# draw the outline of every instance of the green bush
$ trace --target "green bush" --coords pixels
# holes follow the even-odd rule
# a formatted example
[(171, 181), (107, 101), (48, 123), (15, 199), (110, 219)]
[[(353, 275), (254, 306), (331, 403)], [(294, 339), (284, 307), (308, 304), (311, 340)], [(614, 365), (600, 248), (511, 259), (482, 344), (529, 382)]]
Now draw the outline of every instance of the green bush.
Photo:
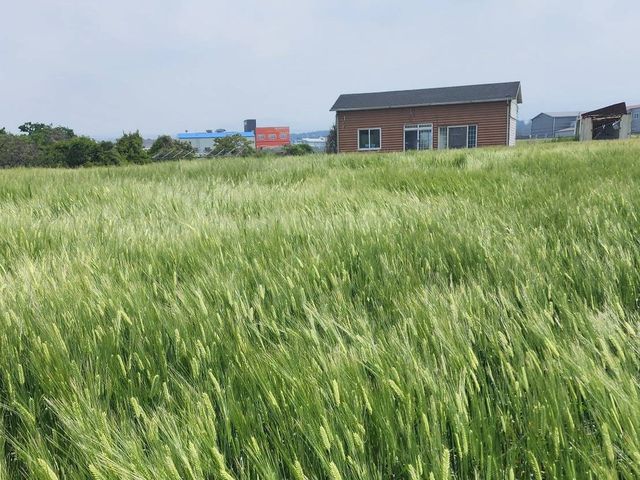
[(72, 168), (95, 163), (98, 157), (98, 146), (95, 141), (86, 137), (77, 137), (70, 140), (58, 142), (51, 146), (48, 157), (53, 165), (64, 165)]
[(195, 150), (191, 144), (187, 142), (173, 139), (173, 138), (167, 135), (162, 135), (155, 140), (148, 152), (150, 158), (155, 161), (186, 159), (195, 157)]
[(83, 166), (104, 165), (117, 165), (123, 162), (118, 152), (116, 151), (112, 142), (97, 142), (87, 137), (77, 137), (69, 140), (55, 143), (49, 149), (48, 153), (44, 155), (46, 160), (45, 164), (51, 166), (62, 166), (74, 168)]
[(37, 166), (42, 164), (41, 153), (40, 147), (27, 136), (23, 135), (16, 135), (5, 133), (0, 136), (0, 168), (25, 166), (30, 167)]
[(116, 149), (114, 143), (109, 141), (103, 141), (98, 143), (98, 158), (96, 164), (101, 165), (118, 165), (126, 162), (124, 160)]
[(76, 136), (74, 132), (71, 128), (60, 126), (54, 127), (49, 124), (27, 122), (18, 127), (19, 131), (27, 135), (36, 143), (40, 145), (49, 145), (54, 143), (71, 139)]
[(313, 149), (310, 145), (306, 144), (292, 144), (290, 145), (285, 145), (283, 148), (284, 154), (292, 156), (301, 156), (310, 154), (315, 153)]
[(140, 164), (149, 162), (149, 157), (143, 146), (143, 139), (137, 130), (136, 132), (125, 134), (116, 142), (115, 149), (124, 160), (128, 162)]
[(337, 153), (337, 128), (335, 123), (330, 130), (326, 140), (325, 153), (332, 154)]
[(255, 150), (251, 145), (250, 141), (240, 135), (236, 134), (225, 137), (215, 138), (214, 146), (209, 155), (212, 156), (250, 156), (255, 154)]

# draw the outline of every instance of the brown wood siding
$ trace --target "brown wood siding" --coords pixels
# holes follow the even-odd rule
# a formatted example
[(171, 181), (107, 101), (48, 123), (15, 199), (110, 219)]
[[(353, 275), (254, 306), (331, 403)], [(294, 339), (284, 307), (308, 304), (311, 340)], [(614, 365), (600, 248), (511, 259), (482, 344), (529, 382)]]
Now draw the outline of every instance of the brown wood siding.
[(339, 145), (339, 152), (358, 152), (358, 145), (357, 141), (358, 129), (365, 128), (381, 128), (381, 152), (404, 151), (404, 125), (409, 124), (433, 124), (434, 150), (438, 145), (438, 128), (442, 126), (469, 125), (477, 125), (477, 147), (507, 145), (508, 139), (508, 130), (509, 102), (498, 102), (422, 107), (412, 107), (359, 111), (337, 112)]

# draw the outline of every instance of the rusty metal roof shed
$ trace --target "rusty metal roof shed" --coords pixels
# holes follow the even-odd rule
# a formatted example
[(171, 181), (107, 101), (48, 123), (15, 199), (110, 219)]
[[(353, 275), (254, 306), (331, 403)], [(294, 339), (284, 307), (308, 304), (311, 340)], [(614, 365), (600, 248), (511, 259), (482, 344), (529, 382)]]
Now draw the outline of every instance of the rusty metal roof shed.
[(582, 114), (582, 118), (609, 117), (623, 116), (627, 114), (627, 107), (625, 102), (615, 104), (595, 110), (588, 112)]

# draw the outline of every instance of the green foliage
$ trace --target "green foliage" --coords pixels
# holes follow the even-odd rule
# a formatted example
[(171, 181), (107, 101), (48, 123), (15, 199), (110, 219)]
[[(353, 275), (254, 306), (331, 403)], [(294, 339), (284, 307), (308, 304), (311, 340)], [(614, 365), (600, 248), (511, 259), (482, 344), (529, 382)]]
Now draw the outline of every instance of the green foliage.
[(19, 131), (29, 135), (33, 135), (51, 128), (51, 126), (43, 123), (26, 122), (18, 127)]
[(249, 156), (254, 154), (255, 150), (252, 146), (250, 141), (240, 135), (237, 134), (215, 139), (214, 146), (210, 154), (213, 156)]
[(55, 127), (41, 123), (26, 122), (19, 127), (19, 131), (26, 134), (35, 142), (40, 145), (49, 145), (61, 141), (69, 140), (75, 137), (74, 131), (70, 128), (61, 126)]
[(193, 158), (195, 155), (195, 150), (191, 144), (187, 142), (173, 139), (173, 138), (167, 135), (162, 135), (157, 138), (149, 150), (148, 155), (155, 161), (165, 160), (186, 159)]
[(640, 289), (640, 142), (631, 142), (567, 143), (449, 152), (201, 160), (99, 169), (2, 171), (0, 188), (0, 477), (5, 478), (116, 479), (306, 479), (640, 478), (640, 349), (638, 293)]
[(7, 134), (6, 129), (7, 128), (3, 127), (1, 128), (0, 129), (0, 135), (4, 135)]
[(148, 152), (149, 156), (153, 156), (161, 151), (170, 149), (173, 145), (174, 141), (172, 137), (168, 135), (160, 135), (154, 142), (150, 148)]
[(286, 155), (295, 156), (301, 156), (310, 154), (314, 153), (313, 149), (310, 145), (306, 144), (291, 144), (289, 145), (285, 145), (283, 149)]
[(325, 148), (325, 152), (329, 154), (333, 154), (337, 153), (338, 149), (338, 141), (337, 126), (334, 124), (331, 128), (327, 137), (326, 142)]
[(0, 136), (0, 168), (24, 166), (37, 166), (41, 164), (41, 149), (30, 139), (26, 136), (22, 135), (14, 135), (6, 133)]
[(144, 149), (143, 139), (138, 131), (130, 133), (124, 135), (116, 141), (115, 148), (121, 158), (128, 162), (141, 164), (149, 162), (149, 157), (147, 153)]
[[(6, 132), (4, 128), (0, 131), (0, 167), (36, 166), (47, 167), (72, 167), (104, 165), (116, 165), (126, 163), (146, 163), (151, 159), (143, 147), (143, 140), (138, 132), (123, 135), (115, 145), (111, 142), (98, 142), (86, 137), (76, 137), (72, 129), (65, 127), (55, 127), (41, 123), (28, 122), (18, 127), (23, 135), (13, 135)], [(189, 143), (174, 140), (167, 136), (158, 138), (151, 149), (153, 160), (175, 160), (195, 157), (195, 151)]]
[(51, 165), (65, 166), (73, 168), (75, 167), (95, 165), (116, 165), (121, 163), (121, 159), (112, 142), (104, 142), (98, 143), (92, 139), (85, 137), (77, 137), (72, 139), (55, 143), (51, 148), (50, 154), (48, 157)]

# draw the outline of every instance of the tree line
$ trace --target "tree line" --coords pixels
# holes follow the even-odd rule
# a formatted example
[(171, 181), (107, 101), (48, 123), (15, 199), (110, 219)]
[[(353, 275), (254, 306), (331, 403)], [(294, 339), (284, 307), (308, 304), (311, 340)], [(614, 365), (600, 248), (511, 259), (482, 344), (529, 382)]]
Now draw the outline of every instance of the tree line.
[(190, 144), (176, 140), (166, 135), (159, 137), (148, 151), (144, 149), (143, 139), (139, 132), (125, 133), (116, 141), (99, 141), (83, 136), (77, 136), (71, 128), (37, 123), (27, 122), (19, 127), (20, 135), (7, 132), (5, 128), (0, 129), (0, 168), (15, 167), (74, 167), (103, 165), (142, 164), (164, 159), (171, 153), (172, 158), (190, 158), (196, 154)]
[[(157, 138), (149, 149), (145, 151), (143, 139), (138, 131), (124, 134), (114, 142), (108, 141), (97, 141), (89, 137), (76, 135), (71, 128), (41, 123), (26, 122), (19, 127), (20, 134), (8, 133), (5, 128), (0, 128), (0, 168), (19, 167), (66, 167), (73, 168), (85, 166), (141, 164), (159, 161), (195, 158), (196, 153), (193, 147), (187, 142), (174, 139), (168, 135), (163, 135)], [(256, 151), (244, 137), (234, 135), (216, 140), (214, 147), (207, 156), (263, 156), (264, 152)], [(313, 153), (312, 147), (305, 144), (287, 145), (282, 152), (286, 155), (304, 155)], [(337, 136), (334, 125), (327, 140), (327, 153), (335, 153)]]

